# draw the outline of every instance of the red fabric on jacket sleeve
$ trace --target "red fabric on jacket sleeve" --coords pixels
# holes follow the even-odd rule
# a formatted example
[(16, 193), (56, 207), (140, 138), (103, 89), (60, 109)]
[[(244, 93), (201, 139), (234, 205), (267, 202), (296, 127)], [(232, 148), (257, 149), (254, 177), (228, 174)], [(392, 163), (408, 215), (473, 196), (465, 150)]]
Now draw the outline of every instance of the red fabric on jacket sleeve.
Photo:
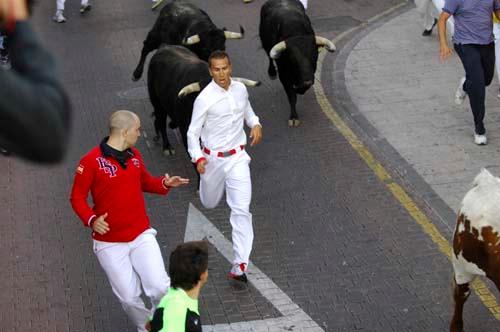
[(75, 212), (79, 217), (85, 226), (89, 227), (89, 221), (95, 214), (91, 207), (88, 205), (87, 199), (95, 174), (95, 163), (93, 163), (87, 158), (83, 158), (76, 170), (70, 199), (72, 207)]
[(141, 187), (143, 192), (155, 193), (165, 195), (168, 193), (169, 189), (164, 186), (163, 183), (164, 177), (155, 177), (150, 174), (147, 169), (143, 161), (142, 155), (140, 154), (138, 150), (134, 150), (134, 153), (139, 160), (141, 165), (140, 164), (141, 176)]

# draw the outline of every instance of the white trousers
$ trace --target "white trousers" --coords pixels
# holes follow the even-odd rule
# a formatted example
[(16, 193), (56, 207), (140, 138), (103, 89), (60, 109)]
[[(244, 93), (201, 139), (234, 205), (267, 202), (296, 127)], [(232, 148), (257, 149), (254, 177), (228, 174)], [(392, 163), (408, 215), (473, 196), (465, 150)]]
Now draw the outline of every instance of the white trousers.
[(493, 27), (493, 31), (495, 40), (495, 64), (497, 76), (497, 78), (500, 83), (500, 63), (499, 65), (500, 57), (500, 23), (494, 23)]
[(309, 0), (300, 0), (300, 1), (304, 7), (304, 9), (307, 9), (308, 1)]
[[(136, 325), (138, 332), (145, 332), (145, 325), (163, 296), (165, 295), (170, 285), (170, 280), (166, 272), (160, 249), (155, 237), (157, 231), (151, 228), (144, 232), (131, 242), (123, 243), (102, 242), (94, 240), (94, 251), (100, 264), (104, 270), (114, 292), (131, 321)], [(152, 310), (147, 309), (141, 297), (141, 285), (145, 293), (150, 299), (153, 306)]]
[[(63, 11), (65, 8), (65, 4), (66, 0), (56, 0), (57, 8), (58, 12), (59, 10)], [(88, 0), (81, 0), (81, 5), (86, 5), (88, 4)]]
[(432, 1), (427, 1), (427, 6), (426, 11), (423, 18), (424, 29), (426, 30), (430, 30), (433, 26), (434, 22), (435, 19), (436, 21), (439, 17), (440, 10), (437, 9)]
[(217, 157), (213, 155), (205, 155), (208, 162), (206, 165), (205, 173), (200, 175), (200, 199), (203, 205), (207, 208), (213, 208), (217, 206), (226, 191), (226, 201), (231, 210), (230, 218), (230, 222), (232, 226), (232, 239), (234, 255), (233, 263), (236, 264), (244, 263), (248, 264), (254, 238), (252, 223), (252, 215), (249, 211), (252, 193), (251, 180), (249, 165), (251, 159), (244, 150), (228, 157)]
[(440, 14), (441, 8), (438, 9), (435, 4), (432, 0), (415, 0), (415, 2), (417, 9), (420, 13), (423, 19), (423, 26), (425, 30), (430, 30), (432, 27), (435, 19), (438, 19)]

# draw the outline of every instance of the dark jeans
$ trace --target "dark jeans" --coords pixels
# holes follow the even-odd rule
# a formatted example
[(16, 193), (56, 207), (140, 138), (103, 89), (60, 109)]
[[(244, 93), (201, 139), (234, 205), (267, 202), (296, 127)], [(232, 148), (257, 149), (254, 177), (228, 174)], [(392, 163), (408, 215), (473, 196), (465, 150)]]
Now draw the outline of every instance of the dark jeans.
[(466, 80), (463, 86), (464, 91), (468, 94), (471, 108), (473, 114), (475, 126), (475, 132), (480, 135), (485, 134), (485, 130), (483, 121), (485, 114), (485, 87), (489, 85), (493, 79), (495, 62), (495, 47), (493, 42), (487, 45), (469, 44), (454, 44), (455, 49), (460, 58), (466, 73)]

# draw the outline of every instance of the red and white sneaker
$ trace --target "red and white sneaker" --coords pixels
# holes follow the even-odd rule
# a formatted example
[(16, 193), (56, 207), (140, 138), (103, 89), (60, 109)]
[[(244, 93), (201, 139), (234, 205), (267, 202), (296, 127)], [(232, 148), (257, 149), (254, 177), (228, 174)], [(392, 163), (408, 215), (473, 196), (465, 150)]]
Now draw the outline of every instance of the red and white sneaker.
[(230, 271), (228, 275), (229, 278), (246, 283), (248, 282), (248, 279), (245, 272), (246, 270), (246, 263), (244, 263), (234, 264)]

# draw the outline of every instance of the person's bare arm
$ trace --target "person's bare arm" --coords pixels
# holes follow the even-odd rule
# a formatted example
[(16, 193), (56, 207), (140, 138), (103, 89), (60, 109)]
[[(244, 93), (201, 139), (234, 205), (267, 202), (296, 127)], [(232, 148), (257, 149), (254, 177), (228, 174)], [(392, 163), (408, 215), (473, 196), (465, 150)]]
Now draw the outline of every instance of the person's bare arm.
[(447, 21), (451, 16), (450, 14), (444, 11), (442, 11), (439, 18), (438, 23), (439, 40), (440, 48), (440, 57), (441, 61), (445, 61), (452, 53), (452, 49), (449, 47), (447, 39), (446, 23)]
[(26, 0), (0, 0), (0, 22), (6, 23), (18, 21), (25, 21), (28, 17), (28, 10)]

